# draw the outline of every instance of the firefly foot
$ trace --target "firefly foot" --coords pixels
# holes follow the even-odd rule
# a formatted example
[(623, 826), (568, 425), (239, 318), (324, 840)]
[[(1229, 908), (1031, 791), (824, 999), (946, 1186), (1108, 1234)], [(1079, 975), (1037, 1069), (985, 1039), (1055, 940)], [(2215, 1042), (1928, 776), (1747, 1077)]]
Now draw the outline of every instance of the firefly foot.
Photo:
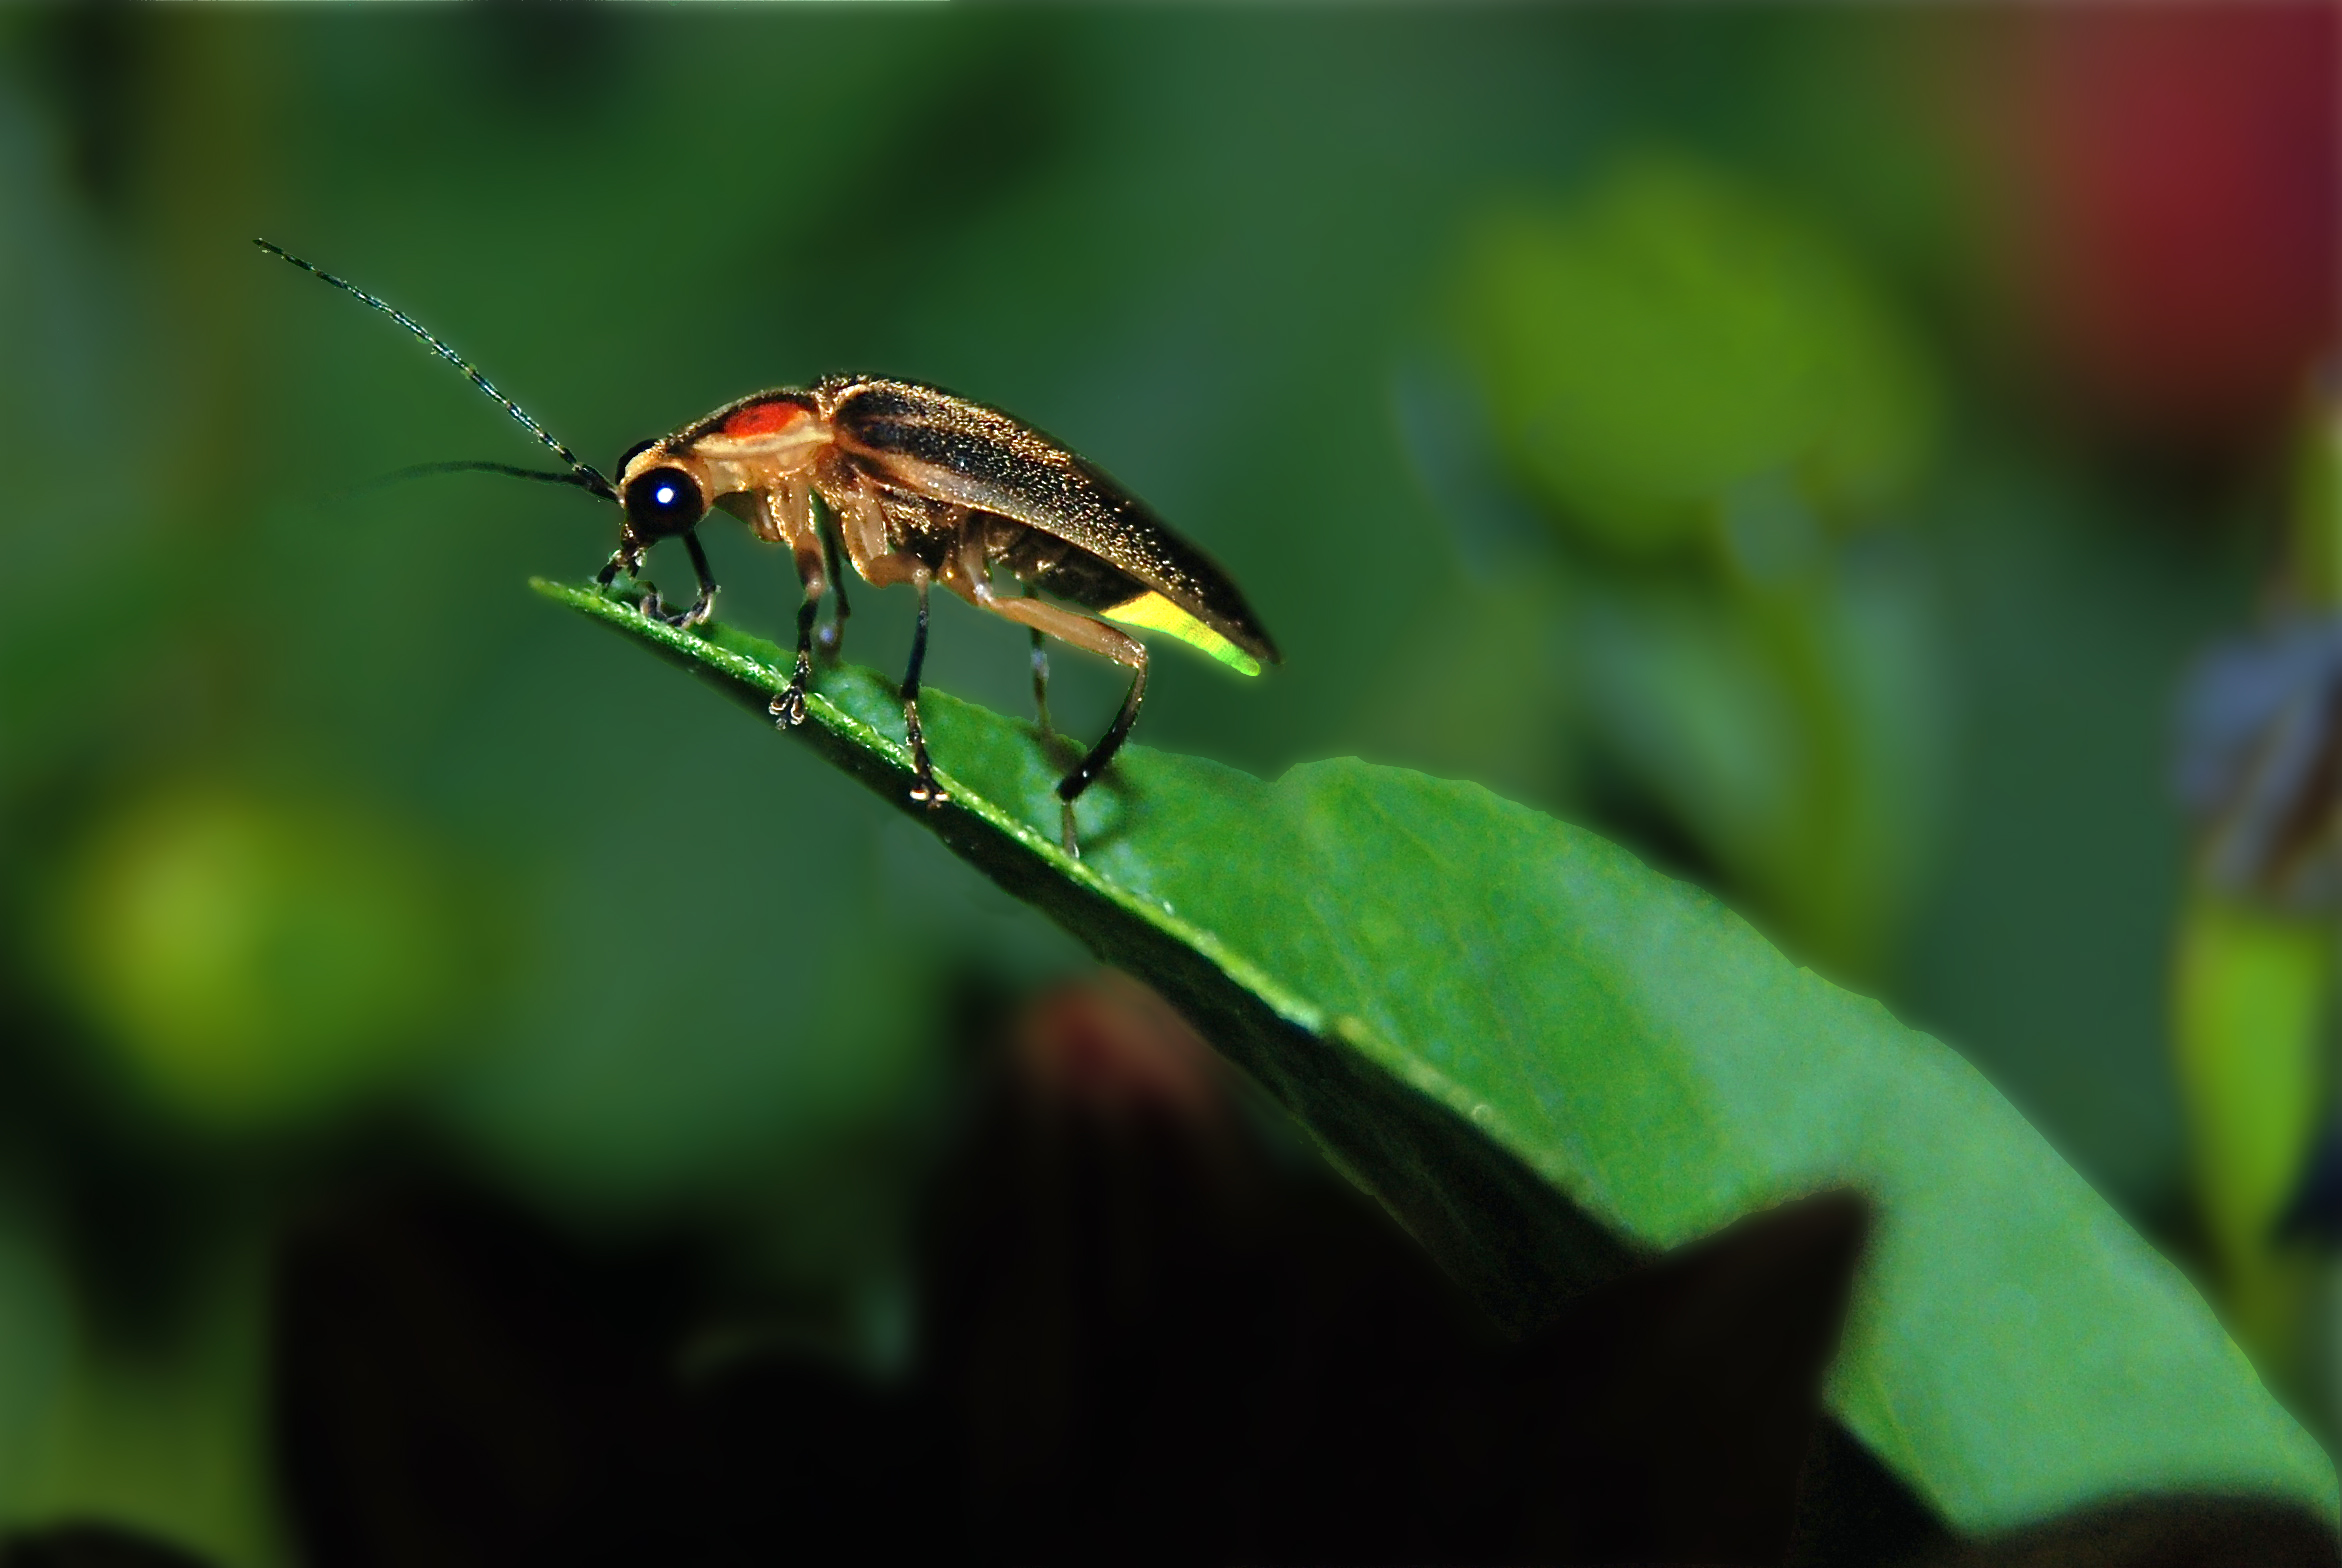
[(913, 781), (908, 797), (914, 802), (925, 805), (931, 810), (946, 803), (949, 797), (934, 777), (915, 703), (906, 703), (906, 740), (912, 755)]
[(791, 683), (771, 700), (768, 711), (782, 729), (793, 728), (803, 723), (806, 716), (805, 693), (811, 678), (811, 662), (808, 653), (800, 651)]
[(638, 607), (646, 617), (676, 629), (686, 629), (700, 625), (708, 620), (712, 612), (713, 595), (700, 595), (687, 610), (677, 612), (668, 610), (655, 586), (646, 585), (646, 591)]
[(1065, 852), (1072, 858), (1080, 859), (1074, 808), (1071, 802), (1061, 802), (1062, 822), (1062, 844)]

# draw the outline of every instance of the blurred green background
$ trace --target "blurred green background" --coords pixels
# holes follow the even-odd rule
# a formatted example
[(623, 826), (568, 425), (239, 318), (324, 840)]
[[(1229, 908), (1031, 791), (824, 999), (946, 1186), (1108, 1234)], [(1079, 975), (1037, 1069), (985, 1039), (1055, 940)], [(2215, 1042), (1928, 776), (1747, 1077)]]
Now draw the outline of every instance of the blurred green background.
[[(2202, 645), (2250, 626), (2277, 564), (2303, 376), (2333, 336), (2335, 24), (2326, 8), (2148, 11), (599, 9), (0, 11), (0, 423), (12, 592), (0, 629), (0, 889), (7, 921), (0, 1079), (0, 1523), (113, 1511), (243, 1561), (271, 1551), (266, 1477), (250, 1471), (267, 1241), (289, 1212), (388, 1171), (453, 1170), (588, 1233), (696, 1235), (838, 1352), (877, 1368), (905, 1354), (905, 1206), (953, 1104), (955, 1018), (1086, 967), (1086, 956), (849, 782), (521, 586), (593, 571), (615, 531), (577, 495), (471, 476), (344, 494), (401, 464), (534, 455), (503, 415), (389, 325), (251, 249), (262, 234), (386, 296), (448, 338), (591, 461), (752, 390), (852, 368), (932, 380), (1015, 412), (1105, 466), (1232, 569), (1289, 659), (1256, 684), (1175, 652), (1159, 660), (1139, 739), (1264, 772), (1348, 752), (1466, 778), (1597, 827), (1722, 894), (1790, 951), (1966, 1051), (2118, 1205), (2190, 1260), (2202, 1256), (2165, 1016), (2188, 841), (2168, 784), (2175, 686)], [(929, 681), (1013, 712), (1028, 702), (1022, 637), (943, 602)], [(796, 598), (783, 556), (713, 526), (723, 616), (774, 634)], [(859, 592), (848, 654), (894, 670), (908, 640), (908, 596)], [(1119, 695), (1111, 672), (1059, 657), (1060, 722), (1093, 734)]]

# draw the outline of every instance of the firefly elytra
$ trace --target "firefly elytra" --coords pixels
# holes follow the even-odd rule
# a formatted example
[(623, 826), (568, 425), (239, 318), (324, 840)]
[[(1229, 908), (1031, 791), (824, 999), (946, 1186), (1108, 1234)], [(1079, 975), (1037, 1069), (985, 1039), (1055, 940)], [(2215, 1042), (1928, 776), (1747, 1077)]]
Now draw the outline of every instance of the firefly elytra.
[[(1250, 676), (1281, 660), (1275, 645), (1226, 572), (1104, 472), (1037, 430), (988, 406), (919, 382), (853, 374), (752, 394), (622, 455), (613, 480), (583, 461), (444, 342), (386, 302), (264, 240), (255, 244), (390, 317), (451, 363), (567, 466), (555, 473), (490, 462), (437, 463), (412, 471), (482, 470), (571, 485), (619, 507), (619, 545), (597, 575), (602, 586), (638, 577), (646, 552), (662, 539), (681, 538), (694, 569), (698, 593), (689, 608), (671, 612), (647, 584), (641, 609), (677, 628), (708, 620), (718, 589), (696, 529), (715, 509), (740, 519), (756, 538), (789, 548), (802, 586), (793, 677), (769, 708), (782, 729), (804, 722), (821, 599), (834, 594), (835, 612), (819, 641), (837, 652), (849, 610), (839, 555), (873, 588), (909, 583), (917, 594), (917, 620), (902, 692), (914, 802), (942, 805), (917, 711), (932, 586), (938, 582), (973, 605), (1028, 628), (1040, 729), (1049, 737), (1045, 637), (1096, 653), (1133, 672), (1127, 694), (1109, 730), (1058, 783), (1065, 848), (1078, 854), (1072, 803), (1105, 771), (1132, 731), (1147, 687), (1148, 649), (1123, 627), (1167, 634)], [(1006, 574), (1023, 592), (1002, 594), (995, 575)]]

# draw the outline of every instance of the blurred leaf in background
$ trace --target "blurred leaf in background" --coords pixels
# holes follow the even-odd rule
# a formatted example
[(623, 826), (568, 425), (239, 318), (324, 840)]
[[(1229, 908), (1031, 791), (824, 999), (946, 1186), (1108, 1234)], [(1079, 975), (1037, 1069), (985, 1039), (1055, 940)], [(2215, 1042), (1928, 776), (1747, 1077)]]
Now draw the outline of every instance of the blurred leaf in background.
[[(1939, 395), (1917, 347), (1855, 263), (1823, 235), (1729, 178), (1684, 159), (1642, 154), (1623, 161), (1569, 207), (1523, 206), (1492, 211), (1470, 233), (1458, 292), (1460, 328), (1507, 455), (1567, 535), (1605, 549), (1645, 556), (1711, 543), (1730, 497), (1754, 484), (1783, 483), (1830, 528), (1851, 528), (1907, 494), (1933, 440)], [(1796, 553), (1795, 539), (1768, 539), (1772, 556)]]
[(2335, 938), (2331, 922), (2242, 905), (2206, 890), (2183, 907), (2174, 966), (2174, 1039), (2190, 1132), (2198, 1204), (2220, 1282), (2222, 1303), (2233, 1331), (2281, 1386), (2298, 1395), (2306, 1347), (2301, 1340), (2312, 1272), (2302, 1248), (2282, 1231), (2287, 1209), (2302, 1184), (2325, 1107)]
[(495, 913), (477, 891), (466, 901), (429, 851), (387, 822), (330, 802), (257, 799), (216, 781), (183, 781), (115, 813), (68, 862), (65, 888), (55, 896), (55, 972), (68, 997), (113, 1049), (133, 1088), (169, 1114), (206, 1130), (246, 1134), (313, 1122), (422, 1071), (459, 1026), (481, 957), (495, 942)]
[(1914, 337), (1850, 254), (1742, 182), (1678, 155), (1626, 156), (1570, 204), (1498, 207), (1469, 230), (1454, 296), (1459, 345), (1510, 471), (1538, 503), (1569, 558), (1550, 600), (1577, 733), (1566, 743), (1615, 775), (1775, 922), (1788, 944), (1839, 975), (1874, 979), (1889, 970), (1939, 820), (1946, 712), (1924, 596), (1889, 552), (1852, 553), (1838, 538), (1908, 499), (1934, 443), (1942, 394)]
[(2307, 1239), (2332, 1240), (2342, 1225), (2334, 1204), (2337, 909), (2342, 892), (2342, 580), (2334, 569), (2342, 548), (2342, 405), (2325, 396), (2308, 402), (2285, 546), (2272, 593), (2273, 624), (2207, 651), (2181, 690), (2176, 786), (2198, 830), (2194, 877), (2178, 912), (2172, 986), (2173, 1042), (2189, 1136), (2194, 1197), (2224, 1308), (2239, 1337), (2278, 1384), (2330, 1423), (2342, 1418), (2335, 1388), (2314, 1381), (2337, 1362), (2334, 1326), (2313, 1312), (2316, 1271)]

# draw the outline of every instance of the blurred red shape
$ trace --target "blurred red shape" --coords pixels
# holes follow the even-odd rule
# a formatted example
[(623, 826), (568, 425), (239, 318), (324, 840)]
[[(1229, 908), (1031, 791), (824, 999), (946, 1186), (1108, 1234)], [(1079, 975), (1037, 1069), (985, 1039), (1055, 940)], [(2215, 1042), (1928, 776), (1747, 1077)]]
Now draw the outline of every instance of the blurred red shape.
[(2195, 446), (2226, 444), (2285, 416), (2318, 358), (2332, 349), (2337, 321), (2338, 212), (2342, 212), (2342, 9), (2329, 4), (2187, 4), (2144, 6), (2068, 6), (2027, 13), (2017, 22), (2014, 114), (2002, 124), (2016, 199), (2013, 261), (2046, 350), (2095, 415), (2138, 436)]

